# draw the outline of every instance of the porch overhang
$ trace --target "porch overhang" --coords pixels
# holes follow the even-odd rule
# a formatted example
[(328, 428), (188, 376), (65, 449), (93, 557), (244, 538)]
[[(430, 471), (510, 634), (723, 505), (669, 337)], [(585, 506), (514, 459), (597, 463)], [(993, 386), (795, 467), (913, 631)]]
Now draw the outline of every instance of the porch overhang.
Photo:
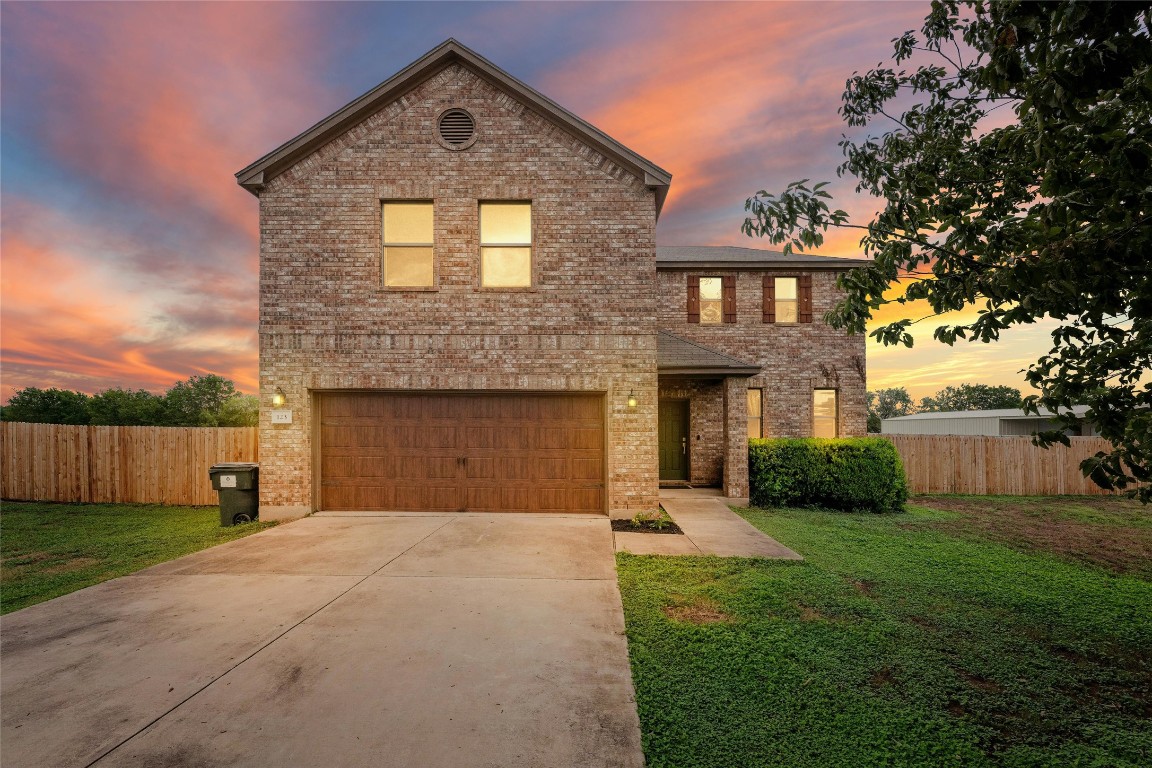
[(734, 357), (662, 330), (658, 333), (657, 346), (657, 370), (659, 378), (700, 379), (720, 380), (731, 377), (739, 377), (746, 378), (761, 373), (762, 367)]

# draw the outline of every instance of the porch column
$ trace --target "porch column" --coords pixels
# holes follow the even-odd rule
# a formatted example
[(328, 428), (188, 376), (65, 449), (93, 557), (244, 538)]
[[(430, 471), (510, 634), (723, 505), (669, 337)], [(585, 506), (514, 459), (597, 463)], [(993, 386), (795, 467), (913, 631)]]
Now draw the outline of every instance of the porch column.
[(749, 494), (748, 464), (747, 389), (747, 377), (727, 377), (724, 381), (725, 419), (725, 432), (723, 474), (723, 493), (727, 498), (747, 498)]

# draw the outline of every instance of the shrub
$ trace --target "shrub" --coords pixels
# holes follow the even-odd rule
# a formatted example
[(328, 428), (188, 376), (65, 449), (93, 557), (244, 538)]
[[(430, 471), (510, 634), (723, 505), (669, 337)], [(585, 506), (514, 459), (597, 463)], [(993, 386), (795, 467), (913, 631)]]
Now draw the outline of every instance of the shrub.
[(815, 506), (850, 511), (901, 511), (907, 498), (907, 486), (902, 462), (893, 444), (882, 438), (812, 439), (783, 438), (751, 440), (749, 452), (750, 472), (750, 504), (759, 507), (782, 506)]

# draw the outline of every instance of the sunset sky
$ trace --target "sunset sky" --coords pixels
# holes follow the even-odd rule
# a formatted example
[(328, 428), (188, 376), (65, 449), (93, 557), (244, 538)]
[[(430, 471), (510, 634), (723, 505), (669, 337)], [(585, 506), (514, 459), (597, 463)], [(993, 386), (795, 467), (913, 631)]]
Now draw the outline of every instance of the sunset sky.
[[(674, 175), (657, 233), (660, 245), (712, 244), (772, 247), (740, 235), (744, 200), (761, 188), (776, 192), (795, 179), (831, 180), (837, 203), (864, 224), (878, 205), (835, 176), (843, 124), (836, 113), (846, 77), (890, 58), (892, 37), (921, 24), (926, 3), (265, 3), (3, 3), (0, 7), (0, 127), (2, 131), (2, 245), (0, 327), (3, 400), (22, 386), (59, 387), (94, 392), (117, 386), (161, 391), (193, 374), (219, 373), (251, 393), (257, 382), (257, 199), (236, 185), (232, 174), (379, 83), (452, 36)], [(963, 344), (951, 349), (931, 340), (931, 323), (921, 323), (915, 349), (868, 347), (869, 389), (905, 385), (916, 398), (962, 381), (1025, 386), (1019, 371), (1049, 347), (1049, 322), (1010, 332), (996, 345)], [(858, 233), (832, 234), (821, 254), (856, 256)]]

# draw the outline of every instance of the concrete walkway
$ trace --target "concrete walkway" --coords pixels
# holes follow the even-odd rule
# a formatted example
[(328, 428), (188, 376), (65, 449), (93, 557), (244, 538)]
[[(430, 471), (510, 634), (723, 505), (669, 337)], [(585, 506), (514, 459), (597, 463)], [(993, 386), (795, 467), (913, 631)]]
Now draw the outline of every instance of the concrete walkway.
[(326, 515), (300, 520), (10, 614), (2, 621), (2, 765), (7, 766), (323, 766), (643, 766), (643, 760), (607, 518), (510, 515)]
[(613, 533), (615, 550), (639, 554), (685, 555), (712, 555), (730, 557), (751, 557), (802, 560), (802, 556), (771, 538), (731, 511), (728, 504), (747, 504), (747, 499), (728, 499), (711, 489), (662, 489), (660, 498), (662, 507), (684, 532), (684, 536), (661, 534), (621, 532)]

